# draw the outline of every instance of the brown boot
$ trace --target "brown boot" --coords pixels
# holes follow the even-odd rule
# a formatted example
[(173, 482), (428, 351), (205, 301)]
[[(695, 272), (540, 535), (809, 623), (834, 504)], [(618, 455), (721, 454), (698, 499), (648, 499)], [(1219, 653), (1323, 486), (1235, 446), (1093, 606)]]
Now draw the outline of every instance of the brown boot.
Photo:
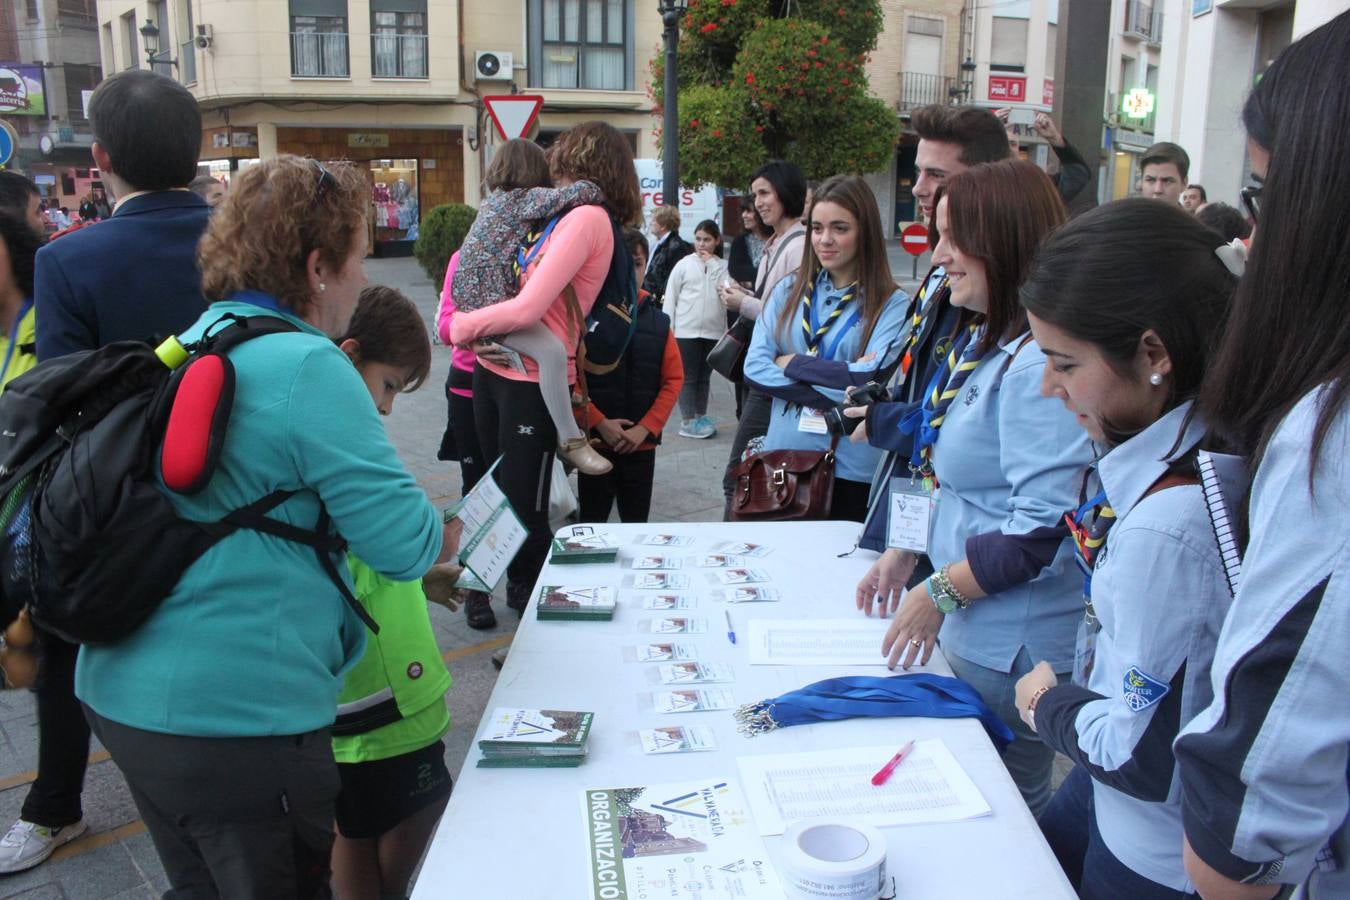
[(564, 462), (569, 463), (582, 473), (590, 475), (601, 475), (612, 471), (613, 464), (592, 448), (584, 436), (564, 441), (559, 444), (558, 453)]

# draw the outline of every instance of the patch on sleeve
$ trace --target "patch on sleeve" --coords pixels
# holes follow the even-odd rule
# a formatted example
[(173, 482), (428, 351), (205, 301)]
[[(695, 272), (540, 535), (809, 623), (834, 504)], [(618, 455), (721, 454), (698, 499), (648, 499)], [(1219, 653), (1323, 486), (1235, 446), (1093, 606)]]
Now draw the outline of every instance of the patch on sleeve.
[(1170, 685), (1157, 680), (1143, 672), (1137, 667), (1132, 666), (1125, 674), (1123, 681), (1123, 700), (1132, 712), (1141, 712), (1162, 700), (1170, 690)]

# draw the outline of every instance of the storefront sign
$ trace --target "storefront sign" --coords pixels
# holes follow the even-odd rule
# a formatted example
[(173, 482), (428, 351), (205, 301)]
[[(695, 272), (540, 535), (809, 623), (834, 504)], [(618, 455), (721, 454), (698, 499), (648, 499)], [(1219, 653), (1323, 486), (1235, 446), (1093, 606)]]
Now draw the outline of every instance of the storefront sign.
[(352, 148), (368, 148), (377, 149), (388, 148), (390, 144), (389, 135), (385, 133), (361, 133), (353, 132), (347, 134), (347, 147)]
[(19, 116), (46, 116), (43, 70), (40, 65), (35, 65), (0, 62), (0, 113)]
[(1016, 102), (1024, 102), (1026, 98), (1026, 78), (1014, 76), (997, 76), (991, 75), (989, 79), (988, 96), (991, 101)]
[(1054, 79), (1046, 78), (1043, 82), (1042, 105), (1049, 106), (1053, 106), (1055, 93)]
[(1155, 109), (1155, 96), (1145, 88), (1136, 88), (1127, 93), (1122, 102), (1122, 112), (1127, 118), (1140, 119), (1147, 118)]

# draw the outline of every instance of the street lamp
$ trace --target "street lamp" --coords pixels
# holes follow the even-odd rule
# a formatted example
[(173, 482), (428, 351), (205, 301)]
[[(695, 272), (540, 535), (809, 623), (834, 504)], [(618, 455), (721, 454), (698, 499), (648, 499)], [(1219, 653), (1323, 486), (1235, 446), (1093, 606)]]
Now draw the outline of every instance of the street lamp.
[(688, 0), (657, 0), (664, 26), (665, 55), (664, 76), (663, 163), (663, 204), (679, 206), (678, 109), (677, 48), (680, 22), (687, 10)]
[(174, 58), (164, 59), (156, 59), (159, 55), (158, 46), (158, 39), (160, 35), (160, 30), (151, 19), (147, 18), (144, 25), (138, 30), (142, 36), (148, 63), (152, 70), (156, 64), (178, 65), (178, 60)]
[(969, 98), (973, 95), (973, 84), (974, 74), (977, 69), (977, 65), (968, 54), (960, 66), (962, 74), (962, 81), (961, 92), (963, 100)]

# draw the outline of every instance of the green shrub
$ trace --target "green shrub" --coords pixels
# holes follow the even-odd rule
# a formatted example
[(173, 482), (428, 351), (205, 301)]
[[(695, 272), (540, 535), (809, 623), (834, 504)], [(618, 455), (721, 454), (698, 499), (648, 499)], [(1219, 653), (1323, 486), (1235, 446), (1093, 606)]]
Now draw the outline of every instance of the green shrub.
[(451, 203), (435, 207), (421, 222), (419, 235), (414, 245), (414, 255), (435, 286), (439, 294), (450, 258), (459, 248), (477, 216), (476, 208), (463, 204)]

